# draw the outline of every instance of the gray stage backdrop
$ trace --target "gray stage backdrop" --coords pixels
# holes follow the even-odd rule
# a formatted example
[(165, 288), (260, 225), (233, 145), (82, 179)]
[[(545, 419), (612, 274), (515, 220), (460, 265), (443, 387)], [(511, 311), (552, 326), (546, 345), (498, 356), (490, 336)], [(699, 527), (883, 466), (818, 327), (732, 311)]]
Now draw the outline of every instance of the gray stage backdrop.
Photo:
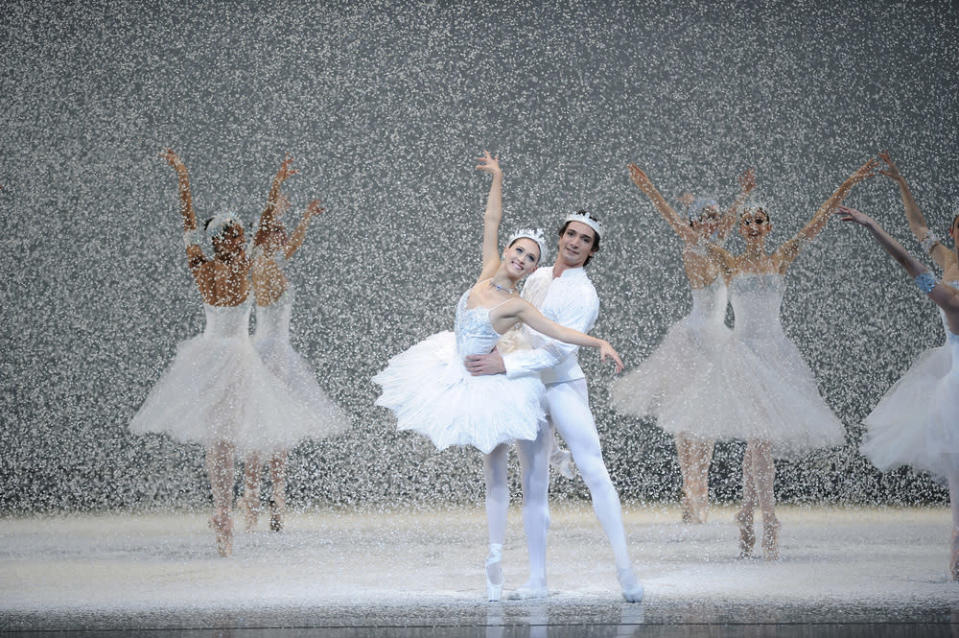
[[(352, 431), (336, 439), (303, 443), (292, 453), (290, 488), (294, 504), (400, 506), (480, 501), (483, 492), (479, 454), (465, 449), (438, 453), (424, 440), (396, 432), (390, 414), (372, 405), (377, 393), (369, 380), (391, 355), (452, 324), (453, 304), (478, 273), (481, 218), (488, 182), (472, 161), (484, 148), (500, 155), (505, 172), (506, 225), (555, 225), (564, 213), (585, 206), (604, 219), (610, 232), (589, 271), (603, 302), (596, 334), (611, 339), (630, 364), (642, 361), (691, 304), (675, 236), (627, 177), (626, 162), (638, 162), (671, 200), (687, 189), (731, 201), (739, 172), (753, 166), (774, 222), (773, 246), (793, 234), (845, 177), (879, 149), (890, 148), (932, 224), (943, 233), (957, 207), (959, 48), (957, 9), (947, 1), (761, 2), (185, 2), (5, 2), (0, 27), (2, 314), (0, 341), (0, 513), (203, 505), (209, 499), (200, 448), (128, 434), (127, 423), (182, 341), (202, 329), (201, 301), (186, 270), (174, 174), (157, 155), (162, 146), (175, 147), (189, 167), (200, 216), (233, 207), (249, 221), (262, 209), (271, 177), (286, 152), (302, 172), (288, 183), (298, 209), (318, 195), (328, 207), (289, 268), (297, 289), (293, 340), (329, 393), (353, 415)], [(816, 373), (823, 396), (848, 427), (847, 445), (779, 465), (777, 492), (786, 501), (939, 502), (946, 493), (927, 477), (904, 469), (882, 475), (857, 453), (863, 417), (918, 354), (944, 338), (935, 309), (863, 234), (834, 220), (791, 269), (782, 321)], [(672, 441), (651, 423), (614, 414), (607, 403), (611, 371), (585, 353), (592, 402), (611, 475), (625, 499), (659, 502), (677, 498), (679, 479)], [(881, 177), (858, 188), (848, 201), (878, 216), (913, 251), (895, 185)], [(737, 499), (742, 444), (719, 445), (710, 483), (718, 499)], [(587, 497), (583, 482), (556, 478), (552, 492), (558, 499)]]

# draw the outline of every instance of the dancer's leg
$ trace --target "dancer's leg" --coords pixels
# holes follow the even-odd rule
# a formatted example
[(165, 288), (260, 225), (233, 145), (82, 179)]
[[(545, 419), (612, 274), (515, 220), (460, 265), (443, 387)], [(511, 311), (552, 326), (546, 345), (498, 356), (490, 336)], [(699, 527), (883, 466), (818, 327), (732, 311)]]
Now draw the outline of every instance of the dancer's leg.
[(775, 502), (774, 489), (775, 467), (772, 455), (771, 444), (767, 441), (756, 441), (753, 459), (754, 482), (756, 498), (763, 515), (763, 547), (764, 557), (768, 560), (775, 560), (779, 558), (778, 535), (780, 524), (775, 515)]
[(486, 486), (486, 506), (489, 540), (489, 552), (485, 563), (488, 601), (496, 601), (500, 599), (503, 582), (503, 576), (501, 564), (502, 551), (505, 535), (509, 502), (509, 493), (507, 479), (507, 468), (509, 448), (507, 444), (500, 444), (484, 457), (484, 471)]
[(621, 503), (604, 463), (598, 435), (593, 417), (589, 407), (587, 386), (584, 379), (549, 385), (546, 395), (550, 416), (557, 430), (566, 442), (590, 492), (594, 510), (611, 544), (624, 597), (630, 602), (639, 602), (642, 598), (642, 588), (636, 580), (629, 557), (622, 517)]
[(953, 526), (949, 568), (949, 576), (952, 580), (959, 581), (959, 470), (953, 470), (948, 477), (948, 482)]
[(247, 531), (251, 531), (256, 527), (260, 505), (261, 466), (259, 456), (254, 453), (244, 458), (244, 492), (239, 504), (245, 520), (245, 527)]
[(534, 441), (518, 441), (518, 449), (522, 473), (523, 505), (523, 518), (528, 550), (530, 578), (522, 589), (546, 594), (546, 549), (549, 518), (548, 488), (549, 484), (549, 461), (553, 446), (553, 431), (551, 427), (542, 427)]
[(233, 502), (234, 464), (234, 446), (226, 441), (220, 441), (209, 447), (206, 453), (206, 466), (210, 481), (214, 508), (214, 514), (211, 521), (216, 534), (217, 548), (222, 557), (232, 554), (232, 520), (231, 515)]
[(283, 450), (274, 454), (270, 461), (271, 478), (273, 493), (270, 503), (271, 512), (270, 521), (270, 527), (271, 531), (278, 532), (282, 530), (283, 526), (283, 516), (285, 512), (286, 494), (285, 496), (286, 482), (286, 471), (287, 451)]
[(753, 528), (753, 516), (754, 510), (757, 505), (757, 497), (754, 460), (757, 441), (747, 441), (747, 446), (743, 456), (742, 471), (743, 492), (742, 507), (735, 517), (740, 527), (740, 557), (745, 558), (751, 555), (755, 542), (755, 536)]
[(713, 449), (713, 442), (683, 433), (678, 433), (675, 438), (675, 442), (683, 481), (683, 493), (682, 512), (683, 522), (690, 523), (704, 523), (708, 512), (708, 472)]
[(681, 514), (683, 523), (700, 523), (694, 512), (692, 492), (693, 492), (693, 472), (690, 449), (691, 439), (684, 434), (680, 433), (675, 436), (675, 445), (677, 453), (678, 462), (680, 467), (682, 483)]

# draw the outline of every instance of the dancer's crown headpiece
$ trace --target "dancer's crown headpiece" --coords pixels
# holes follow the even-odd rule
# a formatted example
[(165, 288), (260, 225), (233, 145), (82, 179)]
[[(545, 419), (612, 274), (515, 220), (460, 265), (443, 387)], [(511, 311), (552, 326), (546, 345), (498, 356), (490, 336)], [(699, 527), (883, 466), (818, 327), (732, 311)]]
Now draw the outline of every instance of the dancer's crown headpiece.
[(546, 259), (547, 255), (547, 243), (542, 229), (538, 229), (524, 228), (517, 231), (510, 235), (507, 242), (507, 246), (511, 245), (514, 241), (520, 238), (526, 238), (535, 241), (538, 245), (540, 252), (539, 263), (543, 263)]
[(594, 230), (598, 237), (603, 237), (603, 232), (602, 227), (599, 221), (591, 216), (589, 212), (584, 210), (575, 213), (571, 213), (566, 216), (564, 222), (568, 222), (573, 221), (582, 223), (587, 225)]
[(219, 236), (232, 224), (236, 224), (242, 227), (242, 223), (237, 215), (234, 211), (220, 212), (212, 218), (206, 226), (206, 234), (211, 239)]

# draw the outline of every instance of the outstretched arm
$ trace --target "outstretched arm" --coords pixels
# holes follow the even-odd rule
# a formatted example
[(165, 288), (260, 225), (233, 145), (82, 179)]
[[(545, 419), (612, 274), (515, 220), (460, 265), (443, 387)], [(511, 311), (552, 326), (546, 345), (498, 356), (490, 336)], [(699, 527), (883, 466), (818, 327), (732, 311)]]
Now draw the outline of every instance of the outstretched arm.
[(548, 319), (536, 308), (524, 299), (516, 298), (501, 305), (498, 314), (502, 317), (515, 317), (522, 321), (535, 330), (553, 339), (579, 346), (592, 347), (600, 349), (601, 360), (605, 360), (606, 356), (612, 357), (616, 364), (616, 372), (620, 372), (623, 367), (622, 361), (610, 344), (606, 341), (562, 325)]
[(755, 170), (749, 167), (739, 179), (740, 191), (733, 203), (723, 216), (717, 232), (719, 238), (724, 240), (740, 218), (744, 204), (749, 195), (755, 187)]
[(160, 156), (167, 161), (177, 174), (179, 195), (181, 203), (180, 212), (183, 221), (184, 239), (188, 260), (189, 267), (193, 269), (204, 263), (206, 259), (199, 244), (199, 235), (197, 221), (193, 205), (188, 172), (185, 165), (175, 152), (170, 147), (161, 152)]
[(498, 244), (498, 235), (503, 213), (502, 200), (502, 188), (503, 176), (498, 160), (498, 156), (493, 157), (488, 151), (484, 151), (483, 157), (477, 158), (478, 164), (475, 169), (492, 174), (492, 179), (485, 209), (482, 250), (482, 267), (479, 281), (493, 276), (500, 264), (500, 256)]
[(321, 205), (320, 200), (317, 199), (310, 202), (303, 214), (302, 218), (293, 232), (288, 239), (284, 247), (284, 255), (288, 259), (302, 246), (312, 217), (326, 211)]
[(935, 280), (924, 264), (913, 257), (873, 219), (856, 209), (840, 206), (839, 211), (842, 221), (849, 221), (865, 227), (869, 230), (879, 245), (888, 253), (913, 277), (922, 276), (927, 280), (923, 283), (917, 278), (917, 284), (928, 286), (924, 290), (934, 302), (945, 310), (951, 327), (954, 332), (959, 332), (959, 292), (954, 289)]
[(938, 242), (930, 231), (927, 223), (912, 194), (907, 182), (901, 174), (887, 150), (878, 154), (887, 167), (879, 172), (879, 173), (892, 179), (899, 187), (905, 214), (911, 230), (918, 241), (922, 242), (924, 247), (940, 267), (944, 269), (955, 264), (955, 256), (947, 247)]
[(870, 159), (842, 183), (830, 197), (824, 202), (811, 219), (796, 235), (781, 246), (773, 256), (779, 265), (780, 272), (782, 272), (795, 260), (805, 243), (812, 240), (821, 232), (836, 209), (842, 202), (853, 186), (875, 175), (878, 161), (874, 159)]
[(260, 217), (258, 228), (263, 229), (270, 228), (276, 224), (277, 209), (281, 190), (283, 184), (288, 178), (297, 173), (292, 167), (293, 157), (287, 155), (282, 162), (280, 167), (271, 184), (266, 206)]
[(645, 173), (635, 164), (629, 162), (628, 167), (631, 178), (640, 190), (650, 199), (661, 215), (679, 236), (686, 242), (695, 243), (698, 239), (697, 233), (683, 220), (675, 210), (659, 192)]

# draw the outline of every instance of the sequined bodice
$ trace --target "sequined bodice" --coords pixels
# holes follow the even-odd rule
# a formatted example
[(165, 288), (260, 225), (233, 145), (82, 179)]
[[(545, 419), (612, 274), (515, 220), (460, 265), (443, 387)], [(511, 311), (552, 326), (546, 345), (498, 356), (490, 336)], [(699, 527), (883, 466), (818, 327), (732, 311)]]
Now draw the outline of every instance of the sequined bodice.
[(256, 319), (255, 338), (260, 339), (274, 339), (289, 340), (289, 332), (294, 293), (293, 287), (289, 284), (285, 291), (277, 301), (268, 306), (256, 306)]
[(785, 289), (785, 279), (783, 275), (776, 273), (742, 274), (734, 278), (729, 285), (729, 297), (735, 315), (734, 332), (740, 339), (747, 340), (769, 336), (778, 336), (782, 334), (780, 319), (780, 309)]
[(724, 325), (728, 297), (726, 284), (721, 277), (717, 277), (708, 287), (692, 290), (693, 307), (686, 320), (694, 323), (712, 325)]
[(248, 338), (249, 323), (252, 295), (244, 302), (237, 306), (215, 306), (204, 304), (205, 320), (204, 336), (216, 338)]
[(489, 319), (489, 308), (481, 307), (467, 308), (469, 290), (462, 295), (457, 305), (454, 326), (458, 354), (462, 356), (473, 354), (485, 354), (491, 352), (496, 345), (501, 335), (494, 330)]

